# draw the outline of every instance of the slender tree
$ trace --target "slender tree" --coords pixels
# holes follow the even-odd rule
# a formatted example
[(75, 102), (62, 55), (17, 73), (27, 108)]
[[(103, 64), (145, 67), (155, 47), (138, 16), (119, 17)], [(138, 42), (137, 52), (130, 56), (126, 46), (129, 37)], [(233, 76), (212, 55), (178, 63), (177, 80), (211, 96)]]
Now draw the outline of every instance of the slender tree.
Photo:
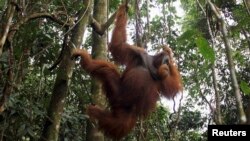
[[(107, 58), (107, 35), (104, 29), (103, 33), (101, 35), (99, 34), (94, 30), (92, 32), (92, 57), (95, 59), (101, 59), (106, 60)], [(102, 1), (98, 0), (94, 0), (93, 18), (100, 24), (102, 25), (106, 23), (107, 19), (107, 1), (105, 0)], [(105, 98), (102, 89), (101, 83), (95, 80), (92, 81), (91, 92), (93, 101), (95, 104), (102, 105), (104, 108), (105, 106)], [(85, 140), (92, 141), (104, 141), (104, 136), (101, 131), (99, 131), (97, 126), (93, 126), (93, 124), (89, 123), (88, 122), (87, 139)]]
[[(214, 111), (213, 108), (210, 108), (210, 109), (215, 112), (214, 115), (214, 119), (216, 124), (221, 124), (223, 123), (222, 118), (220, 104), (221, 106), (220, 101), (220, 94), (218, 88), (217, 78), (215, 69), (216, 59), (215, 61), (212, 65), (212, 77), (214, 92), (215, 96), (215, 100), (216, 110)], [(211, 26), (208, 15), (200, 3), (199, 0), (196, 0), (198, 4), (201, 9), (203, 14), (206, 18), (206, 22), (208, 27), (208, 31), (211, 39), (211, 44), (212, 48), (214, 48), (215, 40), (213, 32), (211, 28)], [(211, 105), (210, 107), (212, 107)]]
[[(48, 115), (46, 119), (42, 135), (41, 136), (40, 140), (51, 140), (55, 141), (58, 140), (58, 135), (60, 127), (60, 123), (63, 111), (66, 96), (68, 95), (70, 82), (74, 65), (74, 60), (71, 59), (71, 54), (72, 50), (76, 47), (79, 47), (82, 43), (83, 36), (85, 31), (86, 27), (88, 24), (89, 15), (91, 11), (91, 8), (92, 0), (85, 0), (84, 2), (83, 0), (84, 8), (79, 11), (78, 20), (74, 26), (72, 30), (72, 37), (71, 37), (69, 42), (65, 40), (66, 44), (64, 48), (62, 59), (62, 60), (59, 66), (56, 79), (53, 90), (52, 95), (48, 109)], [(65, 34), (65, 38), (66, 38), (67, 34)]]
[(224, 20), (222, 15), (220, 13), (218, 8), (209, 0), (207, 0), (208, 3), (216, 17), (221, 26), (222, 39), (223, 39), (226, 51), (226, 54), (229, 67), (231, 79), (232, 81), (232, 88), (233, 88), (236, 99), (238, 113), (239, 115), (239, 120), (241, 124), (245, 123), (247, 119), (245, 114), (242, 102), (242, 98), (240, 92), (238, 81), (236, 75), (235, 67), (233, 62), (231, 48), (232, 48), (230, 42), (228, 38), (228, 33), (226, 28), (226, 24)]

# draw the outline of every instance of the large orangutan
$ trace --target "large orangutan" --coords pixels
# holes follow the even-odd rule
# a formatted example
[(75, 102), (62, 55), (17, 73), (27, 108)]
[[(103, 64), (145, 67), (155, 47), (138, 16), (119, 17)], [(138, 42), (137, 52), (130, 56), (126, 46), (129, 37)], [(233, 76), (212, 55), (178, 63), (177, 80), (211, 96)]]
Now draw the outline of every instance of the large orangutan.
[(138, 118), (144, 118), (155, 109), (157, 100), (158, 100), (160, 95), (162, 95), (168, 98), (173, 98), (176, 94), (182, 90), (181, 78), (174, 61), (170, 48), (164, 47), (163, 51), (153, 56), (147, 54), (145, 50), (141, 48), (127, 44), (126, 41), (127, 8), (125, 5), (121, 5), (117, 13), (115, 26), (109, 48), (115, 61), (118, 63), (127, 66), (122, 74), (120, 74), (116, 66), (109, 62), (101, 60), (93, 60), (86, 51), (79, 49), (75, 49), (72, 56), (81, 56), (81, 60), (80, 63), (83, 69), (90, 73), (90, 75), (98, 79), (102, 82), (105, 94), (109, 102), (110, 108), (109, 110), (100, 108), (92, 105), (88, 107), (87, 113), (91, 119), (96, 119), (98, 122), (99, 128), (103, 131), (105, 135), (115, 139), (120, 139), (129, 133), (135, 125)]

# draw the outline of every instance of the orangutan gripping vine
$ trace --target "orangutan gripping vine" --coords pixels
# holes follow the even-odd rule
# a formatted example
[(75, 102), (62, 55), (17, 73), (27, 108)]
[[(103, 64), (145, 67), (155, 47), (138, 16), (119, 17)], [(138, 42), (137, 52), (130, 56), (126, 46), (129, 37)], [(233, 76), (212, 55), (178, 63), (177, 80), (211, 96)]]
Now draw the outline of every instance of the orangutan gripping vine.
[(110, 108), (109, 110), (100, 108), (92, 105), (88, 107), (87, 113), (91, 119), (96, 119), (98, 122), (99, 128), (103, 131), (105, 135), (115, 139), (120, 139), (129, 133), (135, 125), (138, 118), (144, 118), (150, 114), (155, 109), (157, 100), (158, 100), (160, 95), (162, 95), (168, 98), (173, 98), (178, 92), (182, 91), (182, 87), (180, 75), (174, 62), (172, 53), (169, 47), (164, 47), (163, 51), (153, 56), (147, 54), (145, 50), (141, 48), (127, 44), (126, 41), (127, 8), (125, 5), (121, 5), (116, 16), (116, 21), (109, 49), (115, 61), (126, 66), (126, 68), (122, 74), (119, 73), (116, 66), (109, 62), (101, 60), (93, 60), (86, 51), (79, 49), (75, 49), (72, 56), (81, 56), (81, 66), (92, 76), (98, 79), (102, 82), (105, 94), (109, 102)]

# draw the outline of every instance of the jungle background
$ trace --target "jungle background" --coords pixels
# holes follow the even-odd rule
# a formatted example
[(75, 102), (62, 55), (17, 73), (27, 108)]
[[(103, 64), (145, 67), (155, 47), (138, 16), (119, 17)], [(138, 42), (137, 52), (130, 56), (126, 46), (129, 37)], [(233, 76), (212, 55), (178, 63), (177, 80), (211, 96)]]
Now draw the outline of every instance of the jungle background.
[[(63, 141), (110, 141), (91, 123), (85, 113), (86, 106), (92, 103), (105, 106), (106, 102), (102, 94), (100, 82), (91, 79), (80, 67), (79, 63), (70, 58), (71, 51), (76, 47), (84, 48), (92, 54), (93, 58), (109, 60), (113, 58), (107, 50), (113, 27), (115, 11), (122, 2), (117, 0), (0, 0), (0, 141), (58, 140)], [(172, 49), (183, 79), (184, 91), (175, 100), (161, 100), (157, 105), (156, 111), (145, 120), (139, 120), (135, 129), (122, 140), (127, 141), (207, 141), (207, 126), (213, 124), (250, 124), (250, 9), (250, 0), (130, 0), (128, 31), (129, 40), (133, 43), (144, 48), (150, 52), (158, 52), (162, 44), (168, 44)]]

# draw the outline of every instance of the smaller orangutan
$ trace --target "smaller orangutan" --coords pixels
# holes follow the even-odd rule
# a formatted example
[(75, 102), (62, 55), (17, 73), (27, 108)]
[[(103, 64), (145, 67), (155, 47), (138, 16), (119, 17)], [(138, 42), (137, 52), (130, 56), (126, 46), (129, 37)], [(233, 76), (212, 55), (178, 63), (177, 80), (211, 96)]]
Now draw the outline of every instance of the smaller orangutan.
[(110, 109), (103, 109), (97, 106), (90, 105), (87, 110), (87, 114), (93, 119), (97, 120), (100, 129), (107, 136), (118, 140), (127, 135), (134, 127), (138, 118), (142, 119), (146, 117), (155, 109), (157, 101), (161, 95), (167, 98), (173, 98), (177, 93), (182, 91), (181, 77), (174, 61), (172, 52), (169, 47), (163, 47), (163, 51), (155, 55), (151, 56), (142, 48), (130, 45), (126, 43), (126, 32), (127, 14), (126, 12), (127, 8), (125, 5), (121, 5), (116, 16), (116, 21), (109, 49), (112, 54), (114, 61), (127, 67), (125, 69), (120, 75), (120, 73), (115, 65), (109, 62), (102, 60), (93, 60), (85, 50), (79, 49), (75, 49), (73, 52), (73, 57), (81, 56), (81, 60), (80, 63), (83, 69), (87, 71), (92, 77), (96, 78), (102, 82), (104, 92), (109, 103)]

